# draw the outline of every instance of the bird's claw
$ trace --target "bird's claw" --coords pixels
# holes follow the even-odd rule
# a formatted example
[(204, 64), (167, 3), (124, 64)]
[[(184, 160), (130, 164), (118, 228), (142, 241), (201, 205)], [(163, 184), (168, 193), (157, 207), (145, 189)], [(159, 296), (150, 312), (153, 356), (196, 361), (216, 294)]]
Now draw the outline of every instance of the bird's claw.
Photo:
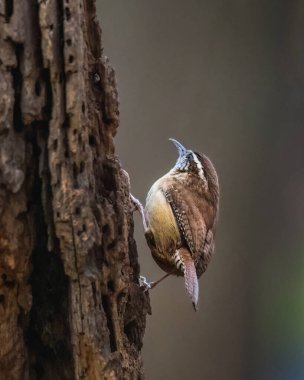
[(140, 288), (142, 288), (144, 292), (146, 292), (150, 290), (152, 286), (151, 285), (144, 276), (140, 276), (139, 279), (139, 284)]

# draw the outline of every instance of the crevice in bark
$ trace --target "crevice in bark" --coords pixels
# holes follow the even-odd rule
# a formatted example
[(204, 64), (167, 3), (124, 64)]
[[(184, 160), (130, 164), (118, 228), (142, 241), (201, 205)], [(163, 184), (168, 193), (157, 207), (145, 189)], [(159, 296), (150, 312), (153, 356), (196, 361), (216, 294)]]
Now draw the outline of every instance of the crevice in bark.
[(14, 97), (14, 103), (13, 122), (13, 126), (16, 132), (22, 131), (23, 127), (22, 111), (21, 104), (21, 93), (22, 79), (21, 62), (24, 48), (22, 44), (14, 43), (16, 57), (17, 63), (16, 67), (12, 69), (13, 87), (15, 92)]
[[(69, 323), (66, 317), (68, 310), (68, 304), (69, 284), (68, 279), (64, 272), (63, 264), (60, 258), (58, 241), (53, 235), (52, 239), (55, 243), (53, 252), (48, 250), (48, 233), (46, 221), (46, 215), (50, 215), (49, 212), (45, 213), (45, 207), (43, 199), (43, 187), (48, 186), (49, 204), (47, 208), (51, 206), (50, 184), (43, 184), (43, 180), (49, 179), (49, 173), (41, 177), (38, 170), (38, 165), (33, 169), (35, 181), (33, 187), (29, 206), (33, 213), (35, 226), (35, 246), (32, 253), (32, 270), (30, 281), (32, 287), (33, 305), (30, 313), (28, 330), (26, 336), (28, 344), (30, 360), (30, 377), (40, 379), (69, 379), (73, 377), (74, 370), (71, 352)], [(38, 132), (36, 127), (34, 127), (32, 139), (36, 142), (33, 145), (33, 156), (37, 158), (36, 162), (41, 161), (47, 163), (42, 157), (44, 151), (39, 146), (36, 137)], [(53, 223), (51, 217), (47, 223)], [(43, 171), (49, 171), (46, 166)], [(42, 143), (47, 143), (45, 138)], [(45, 137), (48, 133), (44, 132)]]
[(80, 315), (81, 331), (78, 333), (83, 333), (84, 330), (83, 325), (83, 319), (82, 300), (82, 293), (80, 277), (79, 272), (80, 269), (78, 264), (77, 251), (77, 247), (75, 237), (74, 223), (73, 219), (73, 215), (71, 215), (72, 238), (73, 242), (72, 241), (73, 246), (74, 254), (75, 265), (77, 278), (77, 282), (79, 294), (79, 305)]
[(107, 321), (107, 325), (109, 332), (110, 346), (111, 352), (113, 352), (117, 351), (117, 345), (115, 335), (114, 327), (113, 322), (113, 318), (111, 308), (111, 304), (108, 296), (102, 296), (102, 303), (103, 309), (105, 313)]
[(45, 85), (45, 95), (46, 101), (45, 99), (45, 104), (42, 109), (42, 113), (44, 118), (48, 120), (51, 118), (53, 106), (53, 97), (51, 81), (50, 76), (50, 72), (49, 68), (44, 68), (41, 73), (41, 80)]
[(14, 1), (12, 0), (5, 0), (5, 20), (7, 24), (9, 22), (12, 15), (14, 11)]
[[(64, 56), (65, 56), (64, 52), (65, 48), (65, 32), (64, 28), (65, 22), (65, 18), (68, 22), (69, 18), (67, 17), (66, 9), (64, 4), (64, 0), (57, 0), (58, 27), (59, 36), (57, 40), (59, 51), (59, 62), (60, 68), (59, 79), (59, 83), (65, 83), (61, 88), (63, 93), (62, 100), (63, 101), (62, 108), (64, 110), (65, 114), (63, 125), (64, 136), (63, 141), (65, 149), (64, 154), (65, 158), (68, 159), (70, 158), (70, 154), (68, 134), (68, 130), (70, 127), (70, 118), (66, 111), (66, 102), (67, 98), (66, 89), (66, 83), (68, 79), (68, 74), (65, 69), (65, 61)], [(67, 12), (69, 12), (68, 6), (67, 8)]]

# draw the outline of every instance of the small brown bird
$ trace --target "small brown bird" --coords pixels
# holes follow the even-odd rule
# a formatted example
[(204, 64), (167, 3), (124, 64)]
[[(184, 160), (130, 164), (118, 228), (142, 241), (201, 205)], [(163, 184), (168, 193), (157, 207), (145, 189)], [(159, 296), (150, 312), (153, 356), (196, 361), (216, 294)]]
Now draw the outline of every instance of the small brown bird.
[(179, 156), (175, 166), (166, 174), (155, 182), (148, 193), (145, 210), (137, 199), (131, 197), (142, 215), (145, 232), (145, 236), (153, 257), (157, 263), (167, 274), (160, 280), (149, 287), (153, 287), (163, 279), (171, 274), (184, 277), (186, 290), (192, 301), (195, 310), (197, 310), (198, 296), (199, 292), (198, 279), (206, 269), (210, 261), (214, 248), (215, 231), (219, 204), (219, 185), (216, 171), (209, 158), (204, 155), (187, 149), (180, 143), (174, 139), (170, 139), (177, 148)]

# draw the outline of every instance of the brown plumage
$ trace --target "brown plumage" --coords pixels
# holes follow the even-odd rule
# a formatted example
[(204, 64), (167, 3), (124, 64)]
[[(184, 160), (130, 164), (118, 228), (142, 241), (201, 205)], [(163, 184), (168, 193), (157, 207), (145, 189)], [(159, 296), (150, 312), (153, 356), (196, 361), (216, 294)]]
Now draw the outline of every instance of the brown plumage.
[(158, 264), (165, 272), (179, 276), (184, 276), (186, 290), (192, 301), (195, 309), (197, 308), (198, 296), (198, 279), (208, 266), (214, 249), (214, 242), (219, 200), (219, 187), (217, 174), (211, 162), (205, 155), (188, 150), (177, 141), (172, 139), (179, 152), (179, 157), (173, 169), (154, 183), (147, 196), (145, 211), (145, 235), (153, 257)]

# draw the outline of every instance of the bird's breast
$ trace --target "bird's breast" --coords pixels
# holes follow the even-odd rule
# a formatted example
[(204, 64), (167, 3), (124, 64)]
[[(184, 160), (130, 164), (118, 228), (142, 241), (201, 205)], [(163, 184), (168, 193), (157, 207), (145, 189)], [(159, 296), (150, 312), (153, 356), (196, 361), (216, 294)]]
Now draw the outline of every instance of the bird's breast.
[(173, 254), (180, 245), (181, 241), (180, 232), (170, 205), (167, 201), (164, 195), (159, 181), (157, 181), (150, 190), (147, 197), (145, 210), (152, 240), (151, 244), (149, 244), (153, 254)]

